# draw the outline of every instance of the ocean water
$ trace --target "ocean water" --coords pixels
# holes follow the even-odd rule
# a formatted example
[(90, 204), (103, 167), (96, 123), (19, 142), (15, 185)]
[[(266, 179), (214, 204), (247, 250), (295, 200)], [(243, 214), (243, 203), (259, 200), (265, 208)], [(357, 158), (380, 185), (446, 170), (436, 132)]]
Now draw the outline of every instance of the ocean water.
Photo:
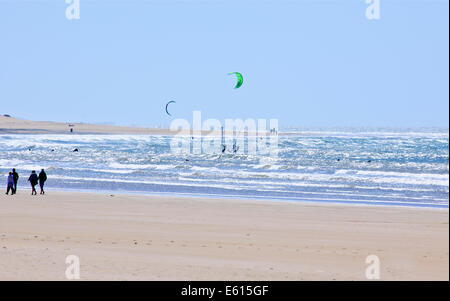
[[(170, 147), (171, 136), (123, 135), (42, 135), (8, 134), (0, 135), (0, 174), (4, 176), (5, 186), (7, 172), (14, 166), (20, 174), (19, 189), (29, 189), (26, 180), (31, 170), (46, 169), (48, 175), (47, 188), (54, 189), (166, 194), (175, 194), (240, 198), (361, 204), (414, 206), (449, 208), (449, 129), (288, 129), (290, 135), (283, 135), (279, 137), (277, 158), (261, 154), (235, 154), (227, 152), (221, 156), (214, 154), (174, 154)], [(72, 152), (77, 147), (80, 152)]]

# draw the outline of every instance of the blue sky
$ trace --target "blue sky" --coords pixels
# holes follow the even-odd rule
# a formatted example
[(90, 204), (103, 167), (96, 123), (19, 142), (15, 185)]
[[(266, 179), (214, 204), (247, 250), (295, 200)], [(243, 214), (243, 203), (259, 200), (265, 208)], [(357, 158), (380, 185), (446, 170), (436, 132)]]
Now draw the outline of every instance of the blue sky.
[[(171, 99), (177, 101), (171, 108), (173, 117), (192, 119), (192, 110), (201, 110), (204, 118), (279, 118), (279, 126), (448, 126), (449, 92), (449, 9), (447, 0), (381, 0), (381, 20), (365, 19), (366, 4), (364, 0), (345, 0), (251, 1), (247, 0), (207, 1), (81, 0), (80, 20), (66, 20), (64, 0), (0, 0), (0, 114), (9, 114), (26, 119), (41, 120), (168, 126), (172, 119), (164, 113), (164, 104)], [(245, 82), (240, 89), (234, 90), (235, 78), (227, 74), (234, 71), (242, 72)]]

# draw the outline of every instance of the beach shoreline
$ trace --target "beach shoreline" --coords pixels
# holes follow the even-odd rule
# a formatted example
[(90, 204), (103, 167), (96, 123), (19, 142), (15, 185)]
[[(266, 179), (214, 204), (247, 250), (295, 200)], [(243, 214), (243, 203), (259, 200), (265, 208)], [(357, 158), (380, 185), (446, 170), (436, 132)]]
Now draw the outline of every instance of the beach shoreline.
[[(27, 134), (70, 135), (133, 135), (170, 136), (174, 135), (187, 136), (195, 135), (214, 136), (221, 136), (222, 132), (220, 130), (216, 131), (213, 130), (209, 131), (201, 130), (194, 133), (192, 129), (183, 129), (173, 130), (169, 128), (156, 128), (129, 126), (108, 125), (84, 123), (58, 122), (50, 121), (34, 121), (21, 119), (10, 117), (0, 116), (0, 135), (15, 134)], [(249, 135), (261, 135), (261, 133), (249, 132), (245, 130), (242, 132)], [(223, 133), (227, 135), (233, 135), (233, 132), (224, 131)], [(281, 135), (291, 135), (289, 133)], [(271, 133), (264, 133), (268, 135)]]
[[(43, 121), (36, 121), (26, 120), (10, 117), (0, 116), (0, 134), (128, 134), (151, 135), (172, 135), (178, 132), (162, 128), (148, 128), (125, 126), (105, 125), (82, 123)], [(73, 132), (69, 131), (73, 128)]]
[[(182, 136), (191, 136), (194, 134), (192, 130), (172, 130), (169, 128), (155, 128), (131, 126), (108, 125), (100, 124), (62, 122), (46, 121), (35, 121), (3, 116), (0, 115), (0, 135), (31, 135), (35, 134), (60, 135), (136, 135), (165, 136), (181, 135)], [(297, 130), (293, 131), (287, 129), (280, 130), (275, 134), (281, 137), (300, 136), (305, 137), (323, 135), (323, 133), (317, 129), (313, 130), (309, 129), (302, 131)], [(200, 131), (195, 133), (196, 135), (200, 134), (206, 136), (221, 136), (221, 131), (215, 131)], [(439, 135), (444, 135), (448, 138), (448, 128), (434, 128), (428, 128), (428, 130), (432, 129), (440, 131)], [(398, 137), (399, 133), (386, 131), (384, 135)], [(378, 133), (369, 131), (367, 132), (361, 132), (360, 135), (369, 136)], [(339, 130), (336, 132), (334, 128), (329, 134), (334, 135), (345, 134)], [(261, 132), (256, 133), (244, 131), (244, 135), (261, 135)], [(227, 136), (232, 136), (236, 133), (225, 131), (222, 133)], [(270, 132), (264, 133), (269, 136)], [(419, 133), (420, 136), (426, 133)], [(72, 127), (73, 132), (69, 131)], [(375, 131), (379, 128), (374, 128)]]
[(29, 191), (21, 190), (14, 196), (0, 195), (0, 280), (65, 280), (65, 258), (69, 255), (78, 255), (81, 262), (81, 280), (365, 280), (366, 256), (376, 255), (380, 258), (381, 280), (449, 280), (449, 211), (444, 209), (343, 205), (239, 199), (227, 199), (106, 193), (48, 191), (46, 195), (30, 196)]
[[(378, 203), (373, 201), (357, 200), (348, 201), (295, 199), (288, 197), (259, 196), (249, 195), (237, 195), (185, 192), (175, 192), (128, 190), (99, 190), (76, 188), (58, 188), (46, 188), (45, 191), (60, 193), (83, 193), (97, 195), (110, 195), (110, 194), (126, 196), (159, 197), (192, 198), (208, 200), (233, 201), (242, 201), (260, 203), (283, 203), (309, 205), (326, 206), (350, 206), (371, 207), (394, 208), (405, 208), (421, 210), (449, 210), (449, 204), (428, 204), (414, 203), (382, 202)], [(18, 190), (27, 191), (30, 189), (28, 185), (19, 185)]]

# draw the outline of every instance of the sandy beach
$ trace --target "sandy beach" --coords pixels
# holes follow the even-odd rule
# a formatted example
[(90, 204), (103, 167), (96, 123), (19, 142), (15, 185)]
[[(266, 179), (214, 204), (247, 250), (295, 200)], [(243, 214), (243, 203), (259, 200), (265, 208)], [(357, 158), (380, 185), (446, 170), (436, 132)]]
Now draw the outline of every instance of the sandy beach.
[(65, 256), (78, 255), (81, 263), (81, 280), (365, 280), (366, 259), (367, 255), (376, 255), (380, 258), (381, 280), (449, 280), (449, 214), (447, 209), (424, 209), (375, 206), (350, 206), (340, 205), (182, 197), (110, 194), (98, 194), (50, 191), (44, 196), (32, 196), (25, 190), (14, 196), (6, 196), (3, 192), (0, 197), (0, 280), (65, 280)]
[[(115, 135), (119, 134), (138, 135), (172, 135), (176, 134), (189, 135), (193, 134), (191, 130), (172, 130), (168, 128), (151, 128), (127, 126), (104, 125), (98, 124), (62, 122), (44, 121), (35, 121), (22, 119), (11, 117), (7, 117), (0, 115), (0, 134), (98, 134)], [(209, 135), (221, 135), (221, 131), (207, 131), (204, 130), (196, 132), (196, 134)], [(298, 135), (298, 133), (276, 133), (281, 136)], [(243, 133), (250, 135), (255, 135), (255, 132), (249, 132), (244, 128)], [(232, 135), (232, 131), (228, 131), (224, 130), (224, 134)], [(73, 128), (73, 132), (69, 131)]]
[(67, 122), (67, 123), (47, 121), (36, 121), (26, 120), (10, 117), (0, 116), (0, 134), (69, 134), (72, 127), (73, 133), (77, 134), (149, 134), (162, 135), (173, 134), (174, 132), (167, 129), (133, 127), (129, 127), (108, 125), (102, 125), (83, 123), (75, 123)]

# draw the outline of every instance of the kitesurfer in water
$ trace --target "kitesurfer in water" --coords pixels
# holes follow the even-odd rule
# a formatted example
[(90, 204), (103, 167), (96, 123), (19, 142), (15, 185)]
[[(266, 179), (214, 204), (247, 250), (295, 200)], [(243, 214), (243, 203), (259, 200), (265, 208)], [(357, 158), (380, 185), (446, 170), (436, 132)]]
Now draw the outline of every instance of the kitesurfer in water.
[(234, 141), (233, 148), (233, 153), (237, 153), (238, 149), (239, 151), (239, 146), (237, 146), (236, 141)]

